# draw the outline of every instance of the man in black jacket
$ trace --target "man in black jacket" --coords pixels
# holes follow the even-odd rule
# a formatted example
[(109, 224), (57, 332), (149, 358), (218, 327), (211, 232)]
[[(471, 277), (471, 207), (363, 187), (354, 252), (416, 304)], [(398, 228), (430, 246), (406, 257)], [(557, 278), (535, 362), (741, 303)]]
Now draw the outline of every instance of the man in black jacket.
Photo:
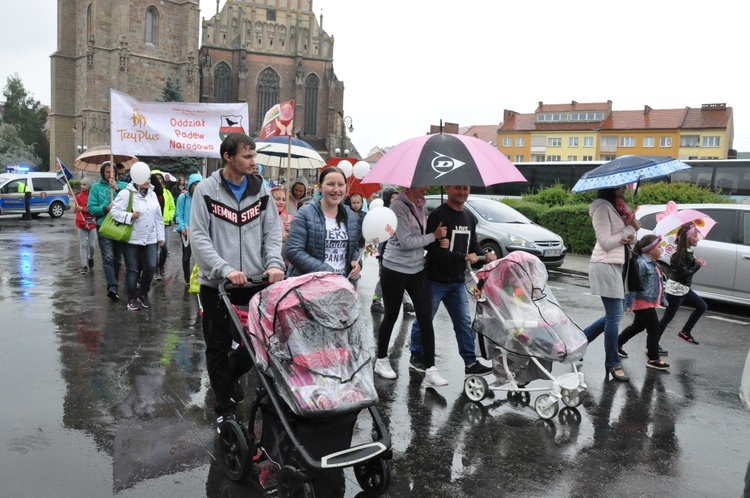
[[(478, 262), (478, 255), (485, 255), (488, 263), (498, 258), (494, 253), (484, 253), (478, 243), (476, 233), (477, 219), (463, 207), (470, 192), (470, 186), (446, 186), (447, 201), (432, 212), (427, 221), (426, 232), (434, 231), (440, 224), (447, 228), (447, 237), (428, 245), (425, 269), (432, 294), (432, 312), (433, 320), (441, 301), (451, 317), (460, 355), (465, 362), (465, 375), (487, 375), (492, 369), (478, 362), (475, 353), (475, 346), (471, 326), (471, 317), (465, 281), (466, 260), (473, 264)], [(421, 358), (422, 352), (418, 321), (414, 321), (411, 333), (411, 352), (410, 369), (420, 372), (425, 372)]]

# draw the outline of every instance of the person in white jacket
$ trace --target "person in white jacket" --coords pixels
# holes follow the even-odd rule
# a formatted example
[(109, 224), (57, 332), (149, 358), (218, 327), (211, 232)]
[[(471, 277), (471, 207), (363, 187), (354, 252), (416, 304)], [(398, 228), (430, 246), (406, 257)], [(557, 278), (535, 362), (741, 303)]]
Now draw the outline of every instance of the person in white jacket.
[[(128, 303), (126, 308), (131, 311), (151, 308), (151, 303), (148, 295), (156, 267), (157, 247), (163, 245), (165, 240), (165, 229), (160, 204), (149, 179), (145, 183), (137, 184), (133, 182), (129, 183), (126, 189), (121, 190), (115, 199), (111, 211), (112, 217), (119, 222), (133, 225), (132, 232), (129, 241), (121, 246), (126, 268), (125, 280)], [(129, 212), (128, 206), (132, 196), (132, 208)]]

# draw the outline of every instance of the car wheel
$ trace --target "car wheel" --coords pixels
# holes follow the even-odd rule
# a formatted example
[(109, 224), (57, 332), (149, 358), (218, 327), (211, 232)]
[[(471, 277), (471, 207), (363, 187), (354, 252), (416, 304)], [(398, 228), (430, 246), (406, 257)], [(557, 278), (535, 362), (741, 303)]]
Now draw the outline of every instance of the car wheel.
[(497, 243), (490, 241), (484, 241), (480, 244), (482, 248), (485, 253), (490, 252), (494, 252), (497, 257), (500, 258), (504, 257), (501, 247)]
[(54, 202), (50, 205), (49, 210), (49, 212), (50, 216), (54, 218), (58, 218), (62, 216), (64, 212), (64, 205), (60, 202)]

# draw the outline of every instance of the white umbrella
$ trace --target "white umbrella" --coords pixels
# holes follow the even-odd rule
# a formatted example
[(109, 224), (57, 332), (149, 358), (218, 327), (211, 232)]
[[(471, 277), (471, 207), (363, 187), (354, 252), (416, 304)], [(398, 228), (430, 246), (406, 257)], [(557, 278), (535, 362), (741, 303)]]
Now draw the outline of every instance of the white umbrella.
[(291, 161), (288, 160), (290, 150), (289, 141), (289, 137), (270, 137), (264, 141), (256, 143), (256, 152), (257, 150), (256, 162), (266, 167), (278, 167), (280, 170), (288, 166), (292, 169), (318, 169), (324, 166), (325, 162), (316, 150), (306, 142), (300, 139), (292, 138), (291, 151)]

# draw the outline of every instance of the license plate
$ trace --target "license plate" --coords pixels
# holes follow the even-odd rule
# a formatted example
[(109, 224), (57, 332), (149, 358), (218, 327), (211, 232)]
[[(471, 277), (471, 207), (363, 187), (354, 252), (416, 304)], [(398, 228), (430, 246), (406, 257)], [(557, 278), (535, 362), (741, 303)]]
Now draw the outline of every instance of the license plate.
[(543, 253), (544, 257), (556, 257), (561, 255), (561, 250), (559, 249), (550, 249), (548, 250), (543, 250), (545, 251)]

